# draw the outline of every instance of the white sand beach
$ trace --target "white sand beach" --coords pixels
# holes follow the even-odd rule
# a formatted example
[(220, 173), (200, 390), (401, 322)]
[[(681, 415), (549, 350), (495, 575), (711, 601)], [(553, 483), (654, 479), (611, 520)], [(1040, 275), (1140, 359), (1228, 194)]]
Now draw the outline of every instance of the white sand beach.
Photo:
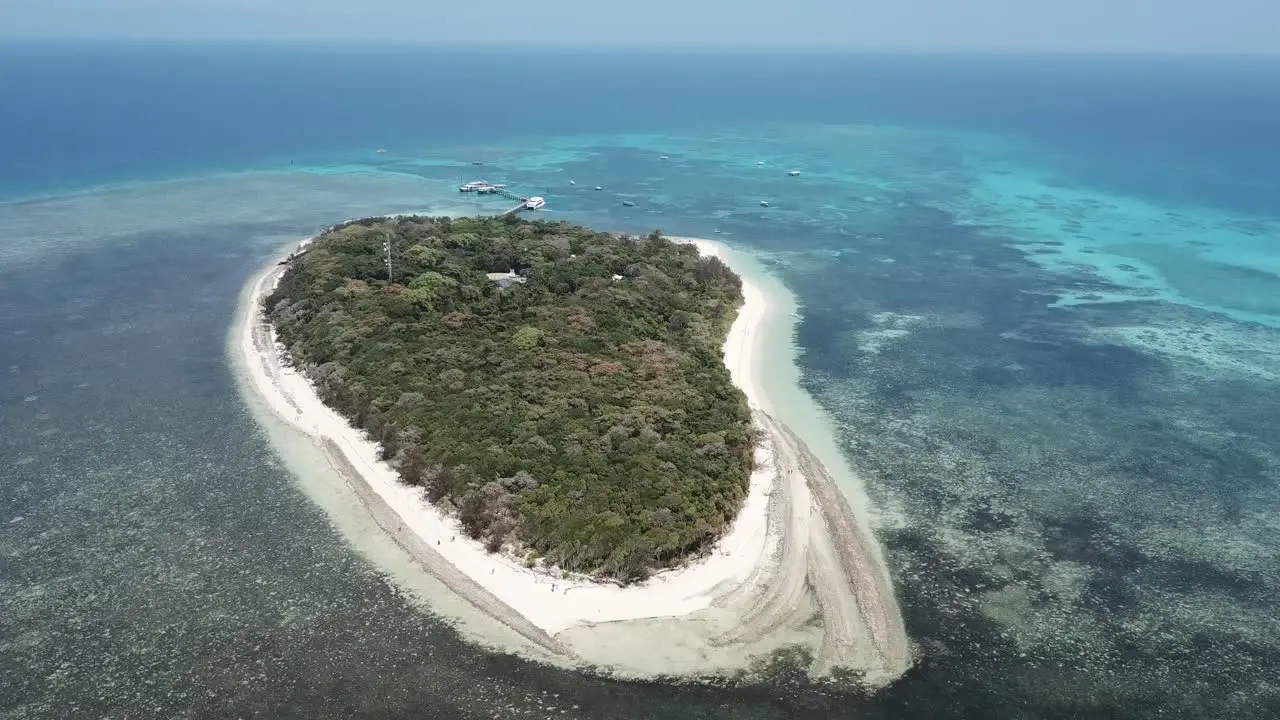
[[(364, 503), (378, 524), (429, 572), (476, 607), (550, 653), (568, 661), (608, 666), (624, 674), (713, 673), (744, 666), (751, 656), (798, 642), (813, 648), (816, 674), (839, 666), (859, 669), (877, 685), (900, 675), (910, 665), (910, 651), (898, 608), (874, 539), (806, 445), (773, 417), (761, 362), (768, 341), (762, 330), (777, 313), (767, 293), (743, 275), (744, 302), (724, 344), (724, 359), (734, 381), (746, 395), (767, 440), (758, 447), (746, 502), (729, 531), (706, 556), (627, 588), (527, 567), (509, 554), (487, 552), (480, 543), (467, 538), (455, 520), (426, 502), (420, 489), (401, 484), (393, 467), (378, 458), (378, 446), (320, 401), (308, 380), (288, 363), (260, 309), (260, 301), (275, 285), (288, 265), (279, 264), (255, 278), (236, 331), (235, 346), (247, 364), (250, 389), (280, 418), (311, 438)], [(695, 244), (701, 253), (730, 259), (725, 247), (702, 239), (679, 239)], [(816, 613), (823, 619), (819, 629), (811, 621)]]

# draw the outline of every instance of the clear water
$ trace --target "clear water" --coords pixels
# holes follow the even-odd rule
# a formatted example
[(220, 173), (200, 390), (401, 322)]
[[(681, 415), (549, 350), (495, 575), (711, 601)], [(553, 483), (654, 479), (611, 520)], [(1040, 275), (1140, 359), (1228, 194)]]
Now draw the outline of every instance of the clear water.
[[(1259, 60), (703, 56), (281, 48), (8, 47), (0, 50), (0, 158), (0, 453), (0, 714), (10, 717), (634, 717), (638, 718), (929, 717), (1274, 717), (1280, 714), (1280, 552), (1280, 193), (1280, 63)], [(461, 202), (453, 184), (481, 176), (548, 197), (548, 215), (604, 227), (715, 237), (754, 254), (792, 289), (803, 309), (797, 337), (803, 382), (836, 425), (842, 448), (894, 522), (880, 531), (922, 662), (900, 682), (869, 700), (799, 684), (784, 668), (760, 686), (672, 688), (587, 677), (484, 651), (463, 641), (351, 546), (289, 476), (236, 391), (225, 340), (242, 284), (283, 245), (344, 216), (399, 210), (493, 210), (502, 202)], [(512, 82), (526, 68), (538, 69), (540, 83)]]

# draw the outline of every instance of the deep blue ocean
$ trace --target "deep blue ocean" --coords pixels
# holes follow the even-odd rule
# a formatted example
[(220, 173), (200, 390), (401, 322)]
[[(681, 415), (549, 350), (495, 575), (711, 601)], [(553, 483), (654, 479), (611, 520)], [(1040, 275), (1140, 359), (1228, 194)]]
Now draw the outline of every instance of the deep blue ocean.
[[(220, 45), (0, 45), (0, 717), (1043, 718), (1280, 718), (1280, 189), (1280, 60), (1256, 58), (922, 56)], [(475, 648), (388, 582), (297, 488), (238, 395), (224, 346), (241, 287), (280, 247), (344, 217), (395, 211), (490, 212), (502, 205), (461, 198), (453, 186), (480, 176), (548, 197), (547, 215), (614, 229), (715, 237), (755, 254), (797, 294), (803, 312), (796, 339), (804, 384), (827, 413), (874, 500), (899, 520), (879, 530), (920, 661), (900, 682), (869, 698), (815, 686), (787, 667), (734, 686), (638, 684), (561, 671)]]
[(268, 163), (390, 146), (419, 149), (575, 134), (673, 130), (705, 132), (769, 123), (881, 124), (1014, 135), (1064, 155), (1081, 175), (1119, 190), (1268, 213), (1276, 210), (1268, 185), (1280, 154), (1280, 94), (1275, 89), (1280, 60), (1247, 58), (919, 56), (610, 52), (513, 51), (496, 48), (457, 50), (243, 46), (201, 47), (0, 46), (0, 87), (6, 88), (0, 150), (6, 162), (0, 188), (7, 195), (229, 168), (256, 168)]

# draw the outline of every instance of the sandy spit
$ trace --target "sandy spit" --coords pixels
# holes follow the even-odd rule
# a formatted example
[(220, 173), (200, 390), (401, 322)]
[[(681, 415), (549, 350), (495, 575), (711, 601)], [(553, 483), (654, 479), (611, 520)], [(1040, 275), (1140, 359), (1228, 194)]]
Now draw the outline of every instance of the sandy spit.
[[(902, 673), (911, 663), (910, 648), (879, 549), (869, 531), (851, 509), (824, 466), (793, 433), (775, 419), (763, 378), (761, 358), (772, 339), (762, 331), (778, 311), (767, 292), (743, 274), (744, 302), (724, 344), (724, 359), (735, 384), (745, 392), (765, 439), (757, 449), (746, 502), (728, 532), (706, 556), (627, 588), (527, 567), (509, 554), (489, 554), (480, 543), (467, 539), (455, 520), (426, 502), (420, 489), (401, 484), (393, 468), (378, 458), (378, 446), (320, 401), (308, 380), (292, 367), (261, 310), (261, 299), (271, 292), (288, 265), (276, 263), (252, 280), (232, 344), (247, 369), (249, 390), (280, 419), (308, 437), (350, 486), (377, 524), (428, 572), (483, 613), (567, 664), (587, 663), (634, 675), (705, 674), (744, 668), (752, 657), (798, 642), (813, 649), (816, 675), (844, 666), (863, 671), (871, 684), (885, 684)], [(695, 244), (701, 253), (732, 260), (725, 247), (707, 240), (679, 239)]]

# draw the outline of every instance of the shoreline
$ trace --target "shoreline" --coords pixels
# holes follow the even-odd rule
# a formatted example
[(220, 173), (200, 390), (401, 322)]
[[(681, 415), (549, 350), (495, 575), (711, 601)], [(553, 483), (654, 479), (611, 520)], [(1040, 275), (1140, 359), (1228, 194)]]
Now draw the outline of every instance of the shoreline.
[[(847, 507), (833, 508), (831, 491), (840, 494), (820, 463), (797, 438), (769, 414), (774, 409), (764, 387), (761, 360), (767, 342), (762, 330), (773, 312), (768, 295), (741, 273), (744, 300), (725, 340), (724, 359), (734, 382), (747, 396), (757, 426), (767, 437), (757, 448), (747, 498), (726, 534), (705, 554), (629, 587), (529, 568), (509, 554), (487, 552), (480, 543), (466, 538), (455, 519), (426, 502), (421, 489), (404, 485), (390, 465), (378, 459), (378, 446), (320, 401), (306, 378), (287, 365), (285, 352), (261, 311), (261, 301), (287, 269), (287, 261), (275, 263), (253, 279), (233, 344), (246, 362), (253, 391), (278, 418), (309, 437), (348, 484), (380, 527), (427, 571), (485, 615), (497, 620), (555, 657), (643, 674), (717, 672), (746, 665), (749, 657), (799, 641), (815, 647), (815, 670), (821, 674), (837, 666), (860, 668), (875, 685), (893, 679), (910, 664), (909, 646), (878, 552), (864, 552), (869, 538)], [(673, 658), (670, 651), (646, 662), (627, 652), (636, 634), (652, 632), (656, 627), (684, 635)], [(728, 259), (724, 246), (702, 239), (670, 238), (695, 245), (701, 254)], [(816, 611), (822, 615), (824, 631), (820, 640), (805, 631)], [(862, 548), (858, 561), (848, 562), (841, 552), (846, 547)], [(812, 492), (815, 481), (828, 491)]]

